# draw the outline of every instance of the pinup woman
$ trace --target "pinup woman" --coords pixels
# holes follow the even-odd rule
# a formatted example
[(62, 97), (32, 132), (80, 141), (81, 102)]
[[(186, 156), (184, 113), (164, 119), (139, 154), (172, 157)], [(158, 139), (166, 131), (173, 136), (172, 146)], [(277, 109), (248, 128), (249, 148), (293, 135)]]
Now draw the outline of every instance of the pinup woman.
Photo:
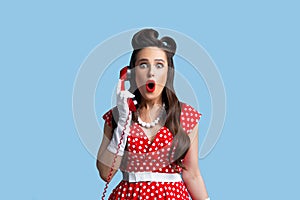
[[(120, 79), (117, 89), (117, 105), (102, 116), (105, 121), (104, 130), (104, 136), (98, 153), (97, 166), (100, 176), (104, 181), (109, 182), (118, 169), (122, 171), (123, 179), (110, 194), (109, 199), (126, 199), (186, 199), (205, 200), (209, 199), (198, 165), (198, 124), (201, 114), (188, 104), (179, 101), (175, 93), (173, 85), (174, 77), (174, 68), (173, 59), (176, 49), (176, 42), (170, 37), (158, 38), (158, 32), (152, 29), (143, 29), (135, 34), (132, 39), (132, 45), (134, 49), (132, 53), (129, 68), (131, 73), (129, 90), (121, 90), (121, 83)], [(129, 98), (134, 98), (136, 102), (136, 110), (132, 111), (129, 107), (127, 102)]]

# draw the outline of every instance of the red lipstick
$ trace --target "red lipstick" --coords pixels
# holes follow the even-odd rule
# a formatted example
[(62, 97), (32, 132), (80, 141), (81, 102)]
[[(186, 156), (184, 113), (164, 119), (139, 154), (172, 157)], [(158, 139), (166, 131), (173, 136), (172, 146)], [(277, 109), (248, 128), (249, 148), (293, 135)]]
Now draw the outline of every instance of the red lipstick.
[(146, 83), (146, 89), (147, 91), (152, 93), (153, 92), (155, 91), (155, 85), (156, 85), (154, 80), (148, 80)]

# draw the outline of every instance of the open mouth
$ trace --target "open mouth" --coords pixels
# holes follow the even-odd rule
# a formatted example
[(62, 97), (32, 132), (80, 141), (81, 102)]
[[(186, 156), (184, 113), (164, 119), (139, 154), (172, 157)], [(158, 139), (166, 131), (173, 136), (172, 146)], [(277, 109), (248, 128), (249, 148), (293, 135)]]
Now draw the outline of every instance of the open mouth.
[(146, 90), (149, 92), (154, 92), (155, 88), (155, 81), (153, 80), (148, 80), (146, 83)]

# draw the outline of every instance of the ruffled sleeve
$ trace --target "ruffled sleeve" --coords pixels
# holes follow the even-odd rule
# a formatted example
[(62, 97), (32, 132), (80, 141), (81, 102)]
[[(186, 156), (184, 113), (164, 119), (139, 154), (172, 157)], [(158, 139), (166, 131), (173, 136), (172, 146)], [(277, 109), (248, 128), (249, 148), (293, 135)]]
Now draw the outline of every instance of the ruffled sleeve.
[(199, 121), (202, 114), (201, 114), (195, 109), (191, 106), (187, 104), (183, 103), (182, 102), (181, 109), (181, 115), (180, 122), (182, 127), (185, 132), (189, 134), (197, 124)]

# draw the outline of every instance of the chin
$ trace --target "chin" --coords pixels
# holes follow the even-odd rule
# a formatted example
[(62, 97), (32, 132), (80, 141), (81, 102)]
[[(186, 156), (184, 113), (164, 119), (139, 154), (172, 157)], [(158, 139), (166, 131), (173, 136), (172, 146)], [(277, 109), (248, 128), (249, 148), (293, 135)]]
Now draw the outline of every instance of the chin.
[(142, 92), (141, 94), (144, 99), (148, 101), (155, 100), (161, 97), (162, 95), (162, 91), (160, 92), (151, 92), (153, 93), (147, 92)]
[(153, 93), (141, 93), (141, 94), (143, 98), (143, 99), (148, 100), (152, 100), (156, 98), (158, 96), (153, 94)]

